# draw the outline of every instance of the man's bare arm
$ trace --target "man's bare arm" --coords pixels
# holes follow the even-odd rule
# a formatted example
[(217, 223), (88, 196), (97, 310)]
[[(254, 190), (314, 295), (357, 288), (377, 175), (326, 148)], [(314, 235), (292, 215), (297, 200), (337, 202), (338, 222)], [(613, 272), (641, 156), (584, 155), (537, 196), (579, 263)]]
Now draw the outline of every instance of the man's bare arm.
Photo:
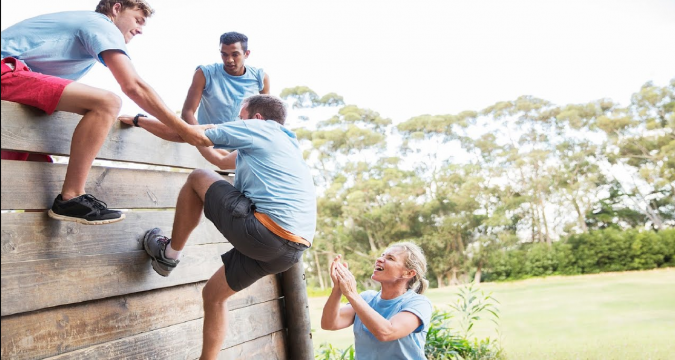
[(170, 110), (155, 91), (144, 81), (140, 77), (137, 73), (128, 57), (122, 52), (115, 50), (108, 50), (101, 53), (103, 59), (117, 81), (120, 85), (124, 93), (143, 109), (155, 117), (164, 124), (177, 132), (183, 140), (193, 145), (198, 145), (207, 146), (211, 144), (210, 140), (199, 130), (183, 121)]
[(264, 87), (263, 88), (260, 92), (260, 94), (270, 94), (270, 81), (269, 76), (266, 72), (264, 75), (263, 83)]

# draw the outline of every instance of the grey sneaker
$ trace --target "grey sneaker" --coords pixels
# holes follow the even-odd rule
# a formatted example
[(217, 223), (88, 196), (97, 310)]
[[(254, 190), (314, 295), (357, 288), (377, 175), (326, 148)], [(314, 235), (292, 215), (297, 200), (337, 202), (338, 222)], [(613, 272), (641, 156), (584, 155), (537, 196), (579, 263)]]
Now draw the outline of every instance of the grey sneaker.
[(158, 274), (165, 277), (169, 275), (171, 271), (175, 268), (180, 261), (165, 257), (165, 250), (172, 240), (160, 234), (161, 230), (158, 228), (154, 228), (145, 234), (143, 242), (145, 250), (152, 259), (152, 267)]

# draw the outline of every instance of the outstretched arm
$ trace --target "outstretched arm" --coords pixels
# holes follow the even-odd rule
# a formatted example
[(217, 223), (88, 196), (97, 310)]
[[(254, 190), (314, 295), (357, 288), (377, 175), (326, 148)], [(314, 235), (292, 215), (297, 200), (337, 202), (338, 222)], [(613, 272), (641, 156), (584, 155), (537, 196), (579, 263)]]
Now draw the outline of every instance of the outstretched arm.
[[(138, 121), (138, 126), (146, 130), (156, 136), (168, 141), (179, 142), (185, 142), (178, 133), (169, 127), (158, 120), (150, 117), (139, 116)], [(134, 116), (126, 115), (122, 115), (118, 117), (118, 120), (126, 124), (133, 126), (133, 120)]]
[(336, 263), (336, 272), (342, 293), (346, 296), (355, 312), (368, 330), (380, 341), (391, 341), (399, 339), (409, 335), (418, 327), (423, 323), (417, 315), (407, 311), (402, 311), (395, 315), (389, 320), (385, 318), (372, 308), (356, 291), (356, 281), (353, 275), (343, 264)]
[(203, 131), (186, 123), (173, 113), (166, 105), (155, 91), (144, 81), (140, 77), (136, 72), (130, 60), (124, 53), (116, 50), (106, 50), (100, 54), (105, 63), (121, 87), (123, 92), (144, 110), (155, 117), (161, 122), (178, 133), (183, 140), (193, 145), (198, 145), (207, 146), (211, 144), (210, 140), (205, 136)]

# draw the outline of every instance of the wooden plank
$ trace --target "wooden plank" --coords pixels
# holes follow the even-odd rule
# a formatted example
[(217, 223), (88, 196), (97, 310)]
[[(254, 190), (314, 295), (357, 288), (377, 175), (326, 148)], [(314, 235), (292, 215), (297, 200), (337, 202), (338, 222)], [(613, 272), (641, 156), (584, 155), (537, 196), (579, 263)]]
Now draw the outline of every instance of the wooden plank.
[(222, 350), (218, 356), (218, 360), (237, 360), (241, 359), (254, 360), (287, 360), (285, 345), (286, 332), (283, 330)]
[[(166, 327), (201, 318), (203, 314), (201, 291), (205, 282), (197, 283), (77, 304), (3, 317), (2, 324), (1, 358), (24, 359), (43, 358), (60, 354)], [(230, 311), (280, 298), (281, 292), (277, 275), (270, 275), (258, 281), (248, 288), (234, 295), (227, 303)]]
[[(140, 209), (171, 208), (175, 207), (178, 194), (190, 173), (180, 172), (102, 167), (95, 166), (91, 170), (86, 185), (86, 190), (107, 203), (110, 208), (117, 209)], [(2, 160), (1, 165), (2, 196), (1, 203), (2, 210), (45, 210), (51, 208), (55, 197), (60, 193), (65, 177), (66, 165), (58, 164)], [(224, 180), (233, 181), (232, 176), (224, 176)]]
[(231, 248), (231, 244), (210, 244), (206, 245), (187, 246), (184, 250), (181, 262), (169, 277), (162, 277), (152, 269), (148, 255), (142, 250), (101, 255), (92, 255), (58, 259), (39, 260), (3, 265), (1, 275), (1, 316), (42, 309), (55, 306), (80, 302), (206, 280), (222, 265), (220, 255)]
[[(56, 112), (52, 115), (47, 115), (38, 109), (5, 101), (1, 102), (2, 132), (1, 141), (3, 150), (7, 149), (58, 155), (69, 155), (72, 135), (81, 117), (80, 115), (64, 112)], [(163, 140), (142, 129), (138, 129), (116, 122), (109, 134), (97, 157), (101, 159), (190, 168), (216, 168), (212, 164), (208, 163), (194, 147), (184, 143), (175, 143)]]
[[(166, 211), (128, 211), (123, 221), (103, 226), (88, 226), (73, 222), (58, 221), (50, 218), (45, 212), (1, 213), (1, 263), (19, 262), (46, 259), (57, 259), (66, 257), (105, 254), (116, 252), (129, 252), (143, 249), (142, 239), (146, 231), (158, 226), (167, 236), (171, 236), (174, 213), (173, 209)], [(202, 221), (189, 238), (188, 245), (226, 242), (225, 238), (208, 219), (202, 216)]]
[[(78, 360), (103, 359), (195, 359), (199, 357), (201, 351), (202, 335), (202, 320), (194, 320), (180, 324), (148, 332), (118, 340), (62, 354), (48, 359), (73, 359)], [(267, 302), (228, 312), (228, 329), (223, 348), (230, 348), (236, 345), (277, 332), (283, 329), (281, 299)]]

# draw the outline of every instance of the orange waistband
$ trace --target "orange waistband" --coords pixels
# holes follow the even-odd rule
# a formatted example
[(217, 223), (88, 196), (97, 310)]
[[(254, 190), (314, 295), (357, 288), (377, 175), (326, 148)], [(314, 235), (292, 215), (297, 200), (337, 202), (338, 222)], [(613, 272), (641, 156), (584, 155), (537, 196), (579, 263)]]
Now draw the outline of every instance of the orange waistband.
[(302, 244), (311, 247), (311, 243), (306, 240), (305, 239), (286, 230), (281, 227), (271, 219), (268, 215), (255, 211), (254, 215), (258, 221), (262, 224), (269, 230), (276, 235), (286, 240)]

